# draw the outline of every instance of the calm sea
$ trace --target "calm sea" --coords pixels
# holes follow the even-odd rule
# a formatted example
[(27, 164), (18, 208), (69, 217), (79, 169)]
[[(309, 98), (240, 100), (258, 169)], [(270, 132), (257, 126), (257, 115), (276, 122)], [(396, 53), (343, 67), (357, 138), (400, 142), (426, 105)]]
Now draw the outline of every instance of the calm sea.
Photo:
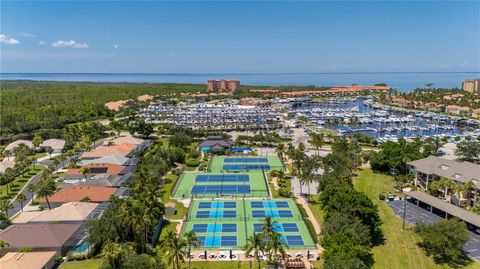
[(202, 84), (206, 83), (208, 79), (218, 79), (223, 78), (238, 79), (244, 85), (269, 85), (273, 86), (304, 85), (326, 86), (358, 84), (359, 85), (370, 85), (378, 83), (385, 83), (397, 89), (404, 91), (409, 91), (421, 87), (425, 87), (426, 84), (433, 83), (434, 87), (451, 88), (457, 87), (461, 89), (462, 81), (466, 79), (480, 78), (480, 72), (404, 72), (384, 73), (379, 73), (266, 73), (262, 74), (258, 73), (227, 73), (211, 73), (207, 74), (187, 73), (70, 73), (0, 73), (0, 80), (28, 80), (51, 81), (78, 81), (101, 82), (122, 82), (145, 83), (197, 83)]

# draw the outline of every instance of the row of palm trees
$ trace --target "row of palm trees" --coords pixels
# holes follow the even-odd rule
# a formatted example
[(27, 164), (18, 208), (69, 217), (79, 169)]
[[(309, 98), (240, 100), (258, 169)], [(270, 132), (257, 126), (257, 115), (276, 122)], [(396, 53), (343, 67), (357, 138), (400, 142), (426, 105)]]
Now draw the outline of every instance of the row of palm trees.
[(432, 182), (428, 185), (428, 189), (432, 192), (436, 192), (440, 191), (443, 193), (443, 197), (446, 201), (448, 196), (450, 196), (450, 202), (452, 202), (452, 198), (455, 196), (462, 200), (464, 193), (466, 193), (469, 200), (469, 202), (472, 198), (470, 193), (474, 192), (473, 203), (474, 208), (477, 202), (476, 191), (477, 187), (473, 181), (469, 181), (464, 184), (458, 184), (454, 181), (443, 177), (438, 180)]
[(311, 157), (305, 154), (306, 146), (301, 142), (296, 149), (290, 142), (286, 148), (284, 144), (278, 144), (276, 150), (283, 163), (286, 161), (286, 156), (288, 156), (291, 161), (291, 175), (298, 178), (300, 185), (300, 192), (303, 193), (303, 189), (302, 186), (307, 185), (308, 191), (310, 194), (310, 184), (317, 180), (315, 173), (322, 165), (321, 157), (319, 155), (319, 150), (325, 143), (323, 134), (317, 133), (312, 133), (310, 142), (316, 149), (316, 155)]
[[(276, 265), (281, 260), (285, 260), (287, 257), (286, 248), (288, 247), (286, 241), (276, 230), (278, 222), (273, 220), (271, 217), (266, 217), (262, 224), (262, 232), (257, 233), (255, 232), (247, 238), (247, 242), (244, 247), (246, 256), (252, 256), (257, 263), (260, 269), (261, 257), (266, 256), (269, 264)], [(200, 247), (200, 242), (195, 232), (191, 231), (185, 233), (183, 237), (177, 237), (176, 233), (170, 230), (161, 238), (160, 249), (161, 253), (165, 256), (167, 264), (175, 268), (181, 268), (181, 264), (185, 261), (185, 257), (188, 257), (189, 265), (189, 269), (191, 266), (191, 250)]]

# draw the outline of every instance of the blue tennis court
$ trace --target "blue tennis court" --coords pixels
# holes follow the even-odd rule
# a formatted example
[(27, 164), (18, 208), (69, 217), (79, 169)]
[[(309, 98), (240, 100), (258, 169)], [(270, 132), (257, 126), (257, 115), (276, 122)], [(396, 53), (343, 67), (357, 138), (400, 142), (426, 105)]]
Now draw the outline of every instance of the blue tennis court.
[(236, 211), (232, 210), (223, 210), (225, 211), (217, 210), (211, 210), (213, 211), (207, 210), (209, 211), (197, 211), (196, 218), (209, 218), (213, 219), (224, 218), (236, 218)]
[(211, 202), (200, 202), (198, 208), (201, 209), (206, 209), (215, 208), (213, 209), (220, 208), (236, 208), (236, 202), (228, 202), (218, 201), (215, 201)]
[(259, 170), (271, 170), (271, 168), (269, 164), (268, 163), (262, 164), (264, 163), (256, 164), (242, 164), (237, 163), (235, 164), (224, 164), (223, 166), (223, 170), (228, 171), (232, 171)]
[(251, 201), (250, 204), (251, 204), (251, 208), (289, 208), (288, 202), (284, 201)]
[(304, 246), (304, 242), (301, 236), (299, 235), (291, 235), (283, 236), (282, 234), (281, 238), (285, 241), (288, 246)]
[(220, 224), (214, 223), (216, 224), (194, 224), (192, 229), (195, 233), (218, 232), (232, 232), (236, 233), (237, 231), (237, 224)]
[(249, 176), (246, 174), (240, 174), (236, 175), (228, 174), (217, 174), (209, 175), (205, 174), (201, 174), (196, 176), (195, 182), (197, 183), (214, 182), (249, 182)]
[[(296, 223), (275, 223), (274, 226), (275, 231), (280, 233), (285, 232), (300, 232)], [(253, 225), (255, 233), (256, 232), (261, 232), (263, 231), (261, 223), (254, 223)]]
[(225, 158), (224, 161), (224, 163), (253, 163), (264, 162), (268, 162), (268, 158)]
[(236, 246), (237, 244), (237, 236), (198, 236), (198, 241), (199, 239), (200, 246), (207, 247), (211, 247), (230, 246)]
[(250, 185), (194, 185), (191, 190), (191, 194), (244, 194), (251, 193)]
[(263, 218), (267, 217), (278, 218), (292, 218), (293, 216), (292, 211), (288, 210), (252, 210), (252, 217), (255, 218)]

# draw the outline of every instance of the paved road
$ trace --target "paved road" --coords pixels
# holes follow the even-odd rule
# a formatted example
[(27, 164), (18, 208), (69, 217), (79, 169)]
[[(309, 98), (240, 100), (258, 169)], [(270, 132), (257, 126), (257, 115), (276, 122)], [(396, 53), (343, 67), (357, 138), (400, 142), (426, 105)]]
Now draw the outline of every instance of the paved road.
[[(34, 176), (27, 182), (19, 193), (22, 193), (26, 196), (27, 200), (23, 202), (23, 206), (25, 206), (32, 200), (31, 193), (29, 193), (26, 189), (26, 187), (30, 184), (36, 184), (40, 180), (41, 172), (40, 173)], [(21, 204), (15, 200), (12, 203), (13, 208), (8, 210), (8, 217), (10, 218), (15, 215), (20, 211), (21, 211)], [(59, 169), (66, 165), (70, 162), (70, 158), (67, 158), (67, 160), (57, 166), (57, 169)], [(93, 149), (103, 144), (103, 139), (92, 144)], [(47, 160), (45, 160), (38, 163), (38, 164), (47, 166), (53, 161)]]
[[(405, 217), (407, 223), (414, 224), (417, 222), (422, 222), (431, 224), (439, 221), (443, 218), (421, 207), (418, 207), (414, 204), (407, 202), (406, 219)], [(466, 254), (471, 258), (477, 261), (480, 261), (480, 235), (469, 231), (469, 239), (463, 248)], [(388, 204), (393, 210), (396, 215), (403, 219), (404, 210), (404, 205), (403, 201), (397, 200), (388, 202)]]

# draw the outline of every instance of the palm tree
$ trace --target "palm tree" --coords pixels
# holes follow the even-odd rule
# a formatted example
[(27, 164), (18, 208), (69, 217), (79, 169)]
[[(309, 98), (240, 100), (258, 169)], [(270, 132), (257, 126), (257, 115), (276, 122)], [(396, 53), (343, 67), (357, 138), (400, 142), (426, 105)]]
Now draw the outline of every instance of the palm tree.
[(264, 239), (265, 237), (263, 233), (256, 233), (254, 232), (251, 236), (247, 238), (247, 242), (245, 246), (245, 255), (248, 257), (253, 251), (253, 255), (254, 259), (258, 264), (258, 268), (260, 268), (260, 265), (259, 254), (265, 251), (265, 243)]
[(20, 204), (21, 206), (21, 210), (23, 213), (23, 202), (27, 200), (26, 196), (22, 193), (19, 193), (16, 198), (16, 202), (17, 200)]
[(278, 143), (276, 147), (276, 151), (283, 163), (284, 160), (284, 157), (285, 145), (281, 143)]
[(6, 242), (2, 240), (0, 240), (0, 250), (4, 249), (6, 247), (10, 245)]
[(285, 240), (283, 238), (279, 233), (276, 232), (270, 235), (269, 236), (269, 237), (266, 248), (269, 254), (269, 262), (271, 263), (273, 257), (273, 261), (276, 265), (277, 261), (277, 254), (281, 254), (280, 255), (284, 260), (287, 256), (286, 252), (285, 247), (288, 247)]
[(8, 218), (8, 210), (13, 208), (13, 207), (9, 200), (7, 199), (3, 199), (1, 200), (0, 201), (0, 209), (1, 211), (5, 211), (5, 213), (7, 216)]
[(474, 208), (476, 204), (476, 186), (474, 182), (470, 180), (468, 182), (464, 184), (464, 188), (467, 193), (467, 196), (469, 200), (469, 206), (471, 206), (471, 201), (470, 201), (472, 197), (471, 196), (471, 192), (474, 191), (473, 204)]
[(276, 233), (276, 225), (278, 225), (278, 222), (272, 219), (274, 218), (270, 217), (265, 217), (265, 218), (262, 224), (262, 228), (264, 236), (269, 236), (274, 233)]
[(10, 150), (6, 150), (3, 152), (3, 156), (7, 158), (7, 160), (11, 160), (8, 158), (12, 156), (12, 152)]
[(319, 155), (319, 149), (323, 147), (324, 141), (324, 135), (321, 133), (312, 132), (311, 137), (310, 144), (315, 147), (317, 156)]
[(185, 261), (184, 260), (186, 253), (185, 249), (187, 245), (186, 240), (181, 238), (177, 237), (174, 231), (168, 231), (163, 238), (160, 245), (160, 249), (163, 251), (164, 255), (167, 259), (167, 263), (175, 268), (180, 268), (180, 264)]
[(49, 203), (48, 197), (52, 195), (56, 192), (56, 186), (54, 181), (50, 178), (46, 178), (40, 180), (36, 187), (37, 196), (41, 198), (45, 198), (46, 201), (49, 209), (51, 209), (50, 202)]
[(189, 264), (189, 268), (191, 268), (191, 249), (192, 247), (195, 248), (199, 247), (200, 243), (200, 242), (197, 237), (195, 232), (191, 231), (188, 232), (184, 234), (186, 242), (186, 243), (188, 247), (188, 254)]
[(26, 189), (29, 193), (30, 191), (32, 201), (33, 199), (34, 194), (36, 191), (36, 184), (32, 183), (31, 183), (27, 185)]
[(113, 269), (119, 268), (120, 264), (120, 262), (125, 253), (124, 247), (121, 244), (117, 243), (107, 243), (103, 248), (101, 254), (102, 258), (108, 261), (112, 268)]
[(87, 174), (88, 175), (91, 171), (92, 170), (88, 167), (85, 166), (81, 168), (80, 171), (82, 174), (85, 179)]

